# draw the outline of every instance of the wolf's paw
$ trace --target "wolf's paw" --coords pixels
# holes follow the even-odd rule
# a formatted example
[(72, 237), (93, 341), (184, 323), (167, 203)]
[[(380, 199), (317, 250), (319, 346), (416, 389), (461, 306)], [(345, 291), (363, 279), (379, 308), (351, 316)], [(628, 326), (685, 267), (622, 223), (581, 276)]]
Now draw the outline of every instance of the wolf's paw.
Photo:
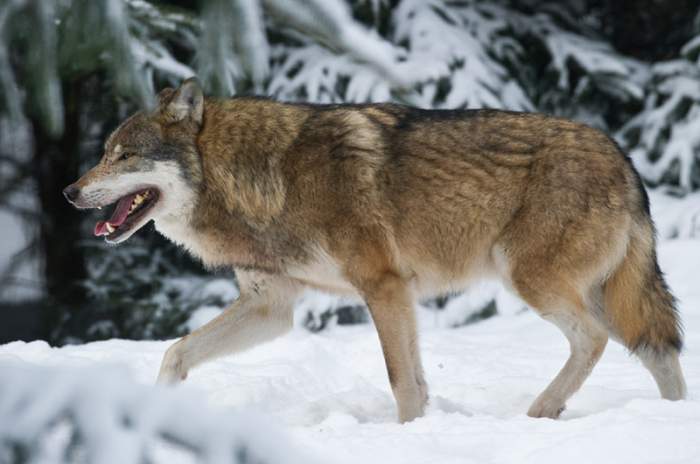
[(170, 347), (166, 352), (162, 361), (157, 380), (157, 383), (167, 385), (175, 384), (187, 378), (187, 370), (184, 366), (183, 358), (182, 354), (181, 343), (177, 342)]
[(394, 392), (397, 403), (398, 413), (398, 418), (400, 423), (410, 422), (419, 417), (423, 417), (428, 398), (427, 390), (427, 386), (423, 381), (423, 387), (417, 383), (405, 385), (402, 387), (394, 388)]
[(424, 404), (417, 403), (415, 404), (404, 405), (398, 407), (398, 415), (399, 423), (405, 423), (410, 422), (417, 418), (424, 416)]
[(561, 402), (538, 398), (532, 405), (528, 411), (527, 416), (535, 418), (546, 418), (557, 419), (565, 409), (566, 405)]

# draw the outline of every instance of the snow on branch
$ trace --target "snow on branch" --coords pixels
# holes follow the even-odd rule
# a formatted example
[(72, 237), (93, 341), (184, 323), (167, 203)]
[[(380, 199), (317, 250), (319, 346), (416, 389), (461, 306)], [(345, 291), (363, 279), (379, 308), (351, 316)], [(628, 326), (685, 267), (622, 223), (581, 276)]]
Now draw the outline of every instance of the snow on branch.
[(618, 131), (618, 136), (629, 150), (632, 159), (644, 178), (655, 184), (662, 182), (677, 184), (685, 191), (689, 191), (700, 186), (700, 173), (696, 170), (700, 156), (700, 67), (696, 61), (700, 52), (700, 41), (697, 37), (683, 47), (681, 58), (655, 64), (652, 68), (652, 75), (642, 111)]
[(230, 95), (236, 92), (236, 84), (247, 76), (258, 90), (269, 73), (269, 48), (260, 5), (257, 0), (212, 0), (205, 3), (202, 14), (202, 28), (197, 56), (198, 70), (200, 78), (207, 88), (218, 95)]
[(376, 31), (368, 29), (353, 19), (347, 4), (341, 0), (316, 0), (310, 1), (288, 0), (266, 0), (265, 4), (271, 14), (281, 23), (292, 27), (314, 37), (331, 50), (349, 55), (355, 62), (368, 64), (396, 86), (403, 88), (415, 84), (417, 76), (405, 72), (404, 68), (399, 64), (400, 52), (395, 46), (378, 35)]
[(512, 55), (521, 52), (520, 45), (505, 33), (509, 26), (502, 15), (494, 15), (492, 11), (477, 2), (450, 3), (439, 0), (424, 1), (418, 0), (404, 0), (397, 7), (392, 18), (394, 26), (393, 42), (407, 46), (407, 66), (423, 70), (419, 96), (411, 102), (420, 106), (449, 108), (466, 107), (506, 108), (516, 110), (534, 109), (532, 103), (515, 79), (511, 78), (505, 64), (512, 60)]
[(4, 362), (0, 367), (0, 444), (0, 462), (32, 463), (37, 462), (84, 462), (94, 464), (118, 464), (172, 462), (174, 457), (188, 456), (196, 462), (216, 464), (289, 463), (309, 463), (308, 459), (293, 451), (285, 439), (259, 417), (240, 413), (232, 414), (213, 410), (203, 405), (204, 401), (191, 392), (177, 389), (139, 385), (129, 379), (122, 368), (59, 369)]
[(391, 13), (392, 32), (384, 39), (356, 23), (342, 2), (313, 2), (313, 8), (292, 8), (291, 3), (282, 2), (287, 8), (280, 8), (275, 1), (266, 1), (279, 21), (287, 23), (298, 29), (311, 28), (319, 38), (313, 39), (291, 33), (300, 45), (280, 44), (275, 46), (272, 53), (273, 69), (268, 92), (280, 98), (296, 100), (303, 99), (322, 102), (357, 102), (397, 100), (423, 107), (486, 107), (520, 109), (533, 109), (532, 103), (515, 79), (511, 78), (504, 64), (520, 49), (518, 44), (506, 35), (508, 24), (477, 3), (452, 3), (435, 0), (428, 1), (404, 0)]
[(170, 51), (170, 42), (177, 43), (189, 50), (195, 50), (197, 43), (197, 35), (200, 29), (200, 23), (194, 18), (184, 13), (163, 8), (142, 0), (127, 0), (126, 4), (132, 37), (130, 41), (131, 53), (141, 69), (146, 82), (152, 82), (155, 72), (176, 86), (182, 80), (195, 74), (194, 70), (187, 64), (177, 60)]

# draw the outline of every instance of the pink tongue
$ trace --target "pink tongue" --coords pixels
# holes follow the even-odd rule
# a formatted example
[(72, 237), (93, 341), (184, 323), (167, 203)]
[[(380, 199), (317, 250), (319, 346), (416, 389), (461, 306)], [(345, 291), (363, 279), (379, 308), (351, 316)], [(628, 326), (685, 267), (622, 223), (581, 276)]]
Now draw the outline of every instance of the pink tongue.
[(135, 193), (120, 200), (111, 218), (107, 221), (98, 221), (94, 230), (94, 235), (99, 236), (108, 235), (107, 224), (110, 224), (114, 229), (124, 223), (128, 215), (129, 209), (136, 195)]

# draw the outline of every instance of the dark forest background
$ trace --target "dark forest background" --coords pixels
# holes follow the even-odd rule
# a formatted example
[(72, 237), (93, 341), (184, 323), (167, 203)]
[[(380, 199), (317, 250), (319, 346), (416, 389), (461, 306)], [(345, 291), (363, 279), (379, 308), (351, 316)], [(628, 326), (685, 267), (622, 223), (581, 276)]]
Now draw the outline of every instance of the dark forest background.
[[(103, 140), (129, 113), (152, 104), (153, 93), (196, 73), (210, 94), (259, 93), (286, 100), (345, 102), (390, 100), (423, 107), (492, 107), (553, 113), (578, 119), (611, 132), (632, 156), (649, 187), (661, 187), (678, 196), (700, 188), (700, 4), (690, 0), (509, 0), (485, 1), (337, 0), (291, 1), (0, 0), (0, 210), (6, 219), (0, 223), (0, 246), (11, 250), (0, 263), (0, 341), (40, 338), (56, 344), (107, 338), (164, 338), (181, 334), (192, 311), (203, 306), (223, 307), (233, 292), (220, 282), (234, 282), (233, 273), (210, 274), (148, 227), (120, 248), (108, 247), (90, 233), (98, 214), (74, 211), (65, 201), (60, 191), (100, 158)], [(11, 238), (9, 224), (21, 224), (21, 240)], [(319, 308), (332, 313), (340, 308)]]

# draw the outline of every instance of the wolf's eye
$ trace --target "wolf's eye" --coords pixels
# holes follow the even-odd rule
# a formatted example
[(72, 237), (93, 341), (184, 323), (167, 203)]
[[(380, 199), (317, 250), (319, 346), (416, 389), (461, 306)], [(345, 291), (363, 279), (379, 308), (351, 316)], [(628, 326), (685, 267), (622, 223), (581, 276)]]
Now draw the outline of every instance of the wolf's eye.
[(120, 161), (126, 160), (135, 155), (135, 153), (131, 152), (125, 152), (121, 154), (118, 159)]

